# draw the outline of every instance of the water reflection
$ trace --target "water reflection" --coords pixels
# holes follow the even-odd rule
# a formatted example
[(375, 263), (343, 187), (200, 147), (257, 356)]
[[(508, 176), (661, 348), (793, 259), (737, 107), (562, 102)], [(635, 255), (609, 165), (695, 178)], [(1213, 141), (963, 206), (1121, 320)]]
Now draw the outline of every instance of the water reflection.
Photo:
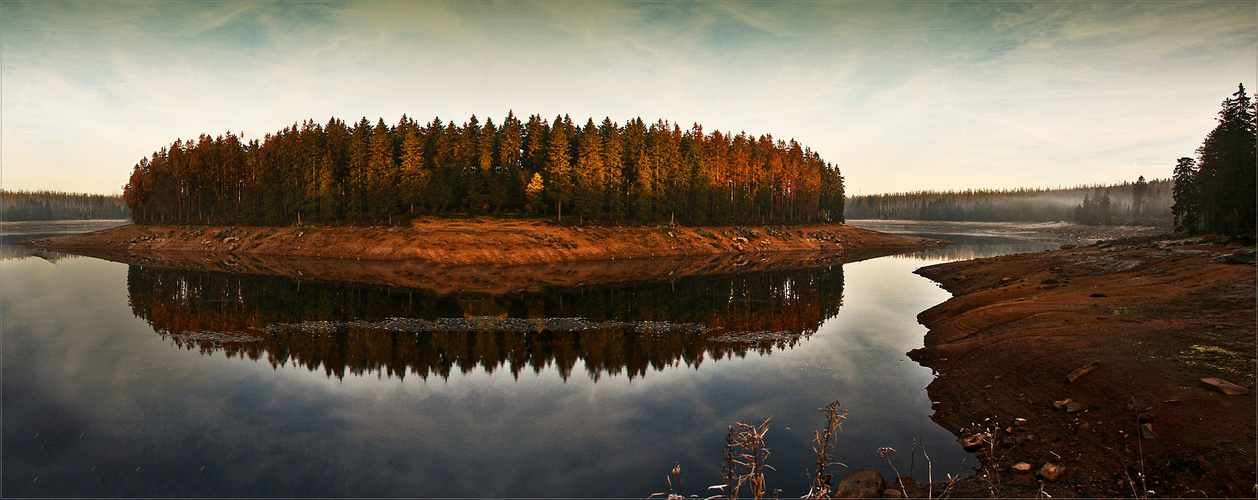
[(127, 220), (80, 220), (78, 221), (0, 221), (0, 260), (22, 259), (30, 257), (41, 258), (50, 262), (55, 262), (61, 259), (75, 257), (75, 255), (42, 249), (32, 249), (19, 245), (20, 241), (79, 233), (109, 228), (127, 223)]
[(691, 277), (661, 281), (582, 287), (544, 287), (540, 292), (503, 295), (450, 294), (324, 282), (304, 282), (282, 277), (160, 269), (131, 265), (126, 276), (132, 313), (148, 322), (158, 334), (182, 348), (266, 361), (273, 367), (289, 365), (324, 371), (329, 377), (372, 374), (401, 378), (410, 375), (447, 379), (454, 373), (507, 370), (517, 378), (523, 370), (537, 373), (554, 366), (565, 381), (579, 365), (593, 381), (605, 375), (627, 374), (630, 379), (679, 364), (697, 368), (707, 357), (716, 360), (789, 348), (808, 338), (827, 319), (836, 316), (842, 303), (843, 267)]
[[(946, 299), (949, 294), (911, 271), (942, 259), (949, 247), (906, 259), (872, 259), (810, 271), (746, 271), (739, 274), (575, 288), (551, 284), (536, 291), (499, 294), (450, 293), (279, 278), (218, 271), (160, 271), (153, 265), (75, 258), (50, 264), (37, 258), (0, 261), (3, 355), (3, 495), (17, 497), (643, 497), (665, 488), (664, 477), (677, 462), (684, 467), (686, 495), (719, 482), (726, 424), (772, 417), (768, 485), (796, 497), (808, 491), (804, 471), (815, 466), (811, 430), (821, 424), (815, 408), (838, 398), (851, 411), (834, 456), (851, 470), (868, 466), (895, 473), (876, 451), (887, 446), (900, 450), (892, 459), (901, 472), (926, 480), (922, 458), (909, 452), (916, 437), (927, 442), (935, 476), (967, 474), (973, 461), (932, 419), (925, 387), (934, 376), (904, 354), (921, 346), (924, 331), (915, 314)], [(968, 250), (980, 255), (995, 251), (981, 245), (1021, 243), (983, 240)]]
[(954, 242), (954, 244), (943, 248), (915, 251), (894, 255), (893, 258), (929, 261), (946, 261), (965, 260), (1011, 254), (1043, 251), (1059, 248), (1059, 243), (1026, 239), (1017, 239), (998, 236), (945, 234), (937, 233), (914, 232), (905, 234), (943, 239)]

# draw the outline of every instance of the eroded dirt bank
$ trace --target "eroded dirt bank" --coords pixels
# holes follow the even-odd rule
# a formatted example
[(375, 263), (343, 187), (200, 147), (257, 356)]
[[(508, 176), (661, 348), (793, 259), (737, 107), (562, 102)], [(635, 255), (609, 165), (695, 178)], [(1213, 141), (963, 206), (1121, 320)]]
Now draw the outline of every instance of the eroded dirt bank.
[[(909, 356), (939, 373), (927, 389), (936, 410), (933, 420), (976, 445), (984, 470), (960, 484), (954, 496), (1035, 496), (1041, 489), (1055, 497), (1137, 496), (1252, 497), (1255, 493), (1255, 273), (1252, 248), (1213, 246), (1196, 240), (1164, 241), (1148, 240), (948, 263), (919, 269), (918, 273), (938, 282), (955, 297), (918, 315), (929, 331), (924, 346)], [(1244, 386), (1246, 394), (1228, 395), (1202, 381), (1205, 377), (1222, 379)], [(1050, 481), (1037, 474), (1046, 463), (1064, 467), (1064, 473)], [(1012, 467), (1019, 461), (1030, 465), (1030, 472), (1019, 472)]]
[(566, 286), (726, 272), (827, 266), (912, 249), (947, 245), (943, 241), (882, 233), (844, 225), (753, 227), (596, 227), (561, 226), (542, 221), (419, 221), (407, 227), (229, 227), (130, 225), (82, 234), (22, 242), (28, 246), (86, 255), (132, 264), (178, 269), (238, 272), (427, 289), (440, 293), (467, 292), (506, 293), (550, 285)]

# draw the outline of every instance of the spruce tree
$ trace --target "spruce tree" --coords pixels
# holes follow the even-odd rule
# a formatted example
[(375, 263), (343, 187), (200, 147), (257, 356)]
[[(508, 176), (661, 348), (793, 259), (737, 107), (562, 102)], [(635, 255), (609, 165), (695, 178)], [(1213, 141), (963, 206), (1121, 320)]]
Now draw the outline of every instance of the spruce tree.
[(1203, 221), (1202, 229), (1252, 237), (1254, 232), (1255, 198), (1255, 118), (1253, 106), (1242, 84), (1232, 96), (1224, 100), (1216, 128), (1210, 132), (1197, 152), (1197, 172), (1195, 181), (1200, 197), (1198, 203)]
[(562, 223), (562, 208), (565, 203), (569, 205), (574, 194), (574, 179), (571, 162), (570, 143), (565, 124), (561, 117), (556, 117), (549, 132), (546, 149), (546, 159), (544, 165), (547, 197), (556, 204), (558, 218)]
[(1186, 157), (1180, 157), (1173, 173), (1173, 200), (1172, 213), (1176, 230), (1190, 233), (1194, 233), (1199, 229), (1200, 195), (1196, 181), (1197, 175), (1196, 161), (1192, 158)]

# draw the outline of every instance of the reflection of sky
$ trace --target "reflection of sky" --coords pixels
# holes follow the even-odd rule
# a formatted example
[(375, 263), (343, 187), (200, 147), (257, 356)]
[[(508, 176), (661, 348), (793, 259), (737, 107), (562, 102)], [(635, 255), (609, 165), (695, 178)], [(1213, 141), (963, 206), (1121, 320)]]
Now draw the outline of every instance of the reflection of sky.
[(562, 380), (554, 369), (522, 373), (518, 381), (507, 372), (456, 374), (446, 380), (363, 376), (338, 380), (316, 371), (174, 348), (133, 315), (127, 303), (126, 266), (93, 259), (68, 259), (53, 263), (31, 258), (3, 261), (4, 423), (4, 492), (10, 495), (379, 496), (397, 495), (510, 496), (612, 495), (641, 497), (664, 488), (664, 474), (679, 461), (687, 475), (687, 494), (718, 482), (724, 427), (737, 420), (774, 419), (768, 436), (776, 472), (769, 484), (795, 496), (805, 491), (804, 469), (811, 466), (811, 429), (822, 423), (817, 408), (837, 398), (851, 411), (834, 458), (853, 467), (885, 467), (874, 451), (884, 445), (900, 450), (897, 465), (905, 472), (913, 437), (924, 436), (938, 475), (962, 471), (960, 452), (949, 433), (931, 422), (924, 386), (932, 380), (928, 370), (907, 359), (905, 352), (920, 345), (925, 329), (915, 322), (916, 313), (947, 298), (948, 293), (910, 272), (924, 263), (920, 260), (883, 258), (845, 265), (844, 306), (811, 339), (790, 350), (653, 371), (633, 380), (624, 375)]

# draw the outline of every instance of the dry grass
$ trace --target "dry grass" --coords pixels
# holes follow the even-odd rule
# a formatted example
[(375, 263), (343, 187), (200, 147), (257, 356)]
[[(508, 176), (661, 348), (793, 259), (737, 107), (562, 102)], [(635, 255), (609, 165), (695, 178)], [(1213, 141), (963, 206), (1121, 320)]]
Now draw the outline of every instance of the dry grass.
[(815, 436), (813, 450), (818, 457), (817, 468), (812, 478), (812, 484), (808, 493), (803, 498), (828, 498), (832, 492), (833, 484), (833, 475), (827, 472), (828, 465), (838, 465), (847, 466), (837, 462), (831, 462), (829, 453), (835, 449), (835, 433), (841, 431), (841, 426), (847, 417), (847, 410), (838, 408), (840, 401), (835, 401), (818, 410), (824, 415), (826, 423), (823, 429), (814, 431)]

